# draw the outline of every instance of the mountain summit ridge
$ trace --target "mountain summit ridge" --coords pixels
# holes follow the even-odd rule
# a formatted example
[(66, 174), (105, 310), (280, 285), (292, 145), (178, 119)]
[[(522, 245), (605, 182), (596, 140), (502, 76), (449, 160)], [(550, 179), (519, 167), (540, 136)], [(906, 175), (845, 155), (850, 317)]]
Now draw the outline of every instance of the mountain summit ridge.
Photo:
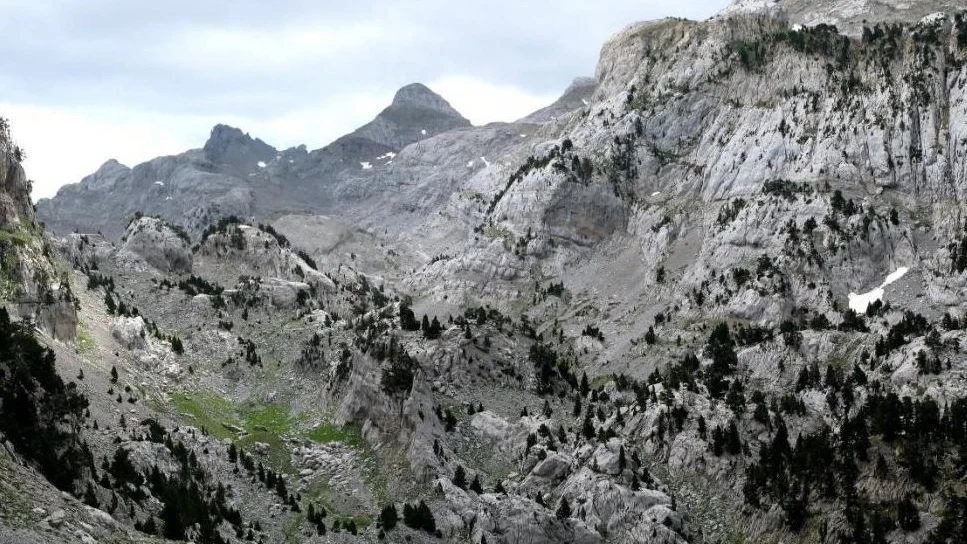
[(758, 14), (762, 15), (775, 14), (787, 18), (791, 25), (814, 26), (821, 24), (835, 25), (844, 33), (855, 36), (861, 34), (864, 25), (871, 27), (878, 23), (903, 23), (913, 24), (930, 15), (941, 12), (952, 14), (962, 9), (963, 5), (955, 0), (827, 0), (816, 2), (809, 0), (733, 0), (715, 16), (724, 17)]
[[(214, 125), (200, 155), (192, 149), (176, 156), (156, 158), (131, 168), (110, 160), (79, 182), (61, 187), (55, 196), (37, 201), (38, 213), (52, 231), (63, 234), (78, 229), (88, 232), (101, 232), (110, 239), (117, 239), (125, 232), (125, 218), (136, 212), (157, 214), (191, 229), (203, 230), (213, 213), (231, 213), (246, 216), (252, 213), (273, 213), (281, 209), (327, 211), (339, 197), (334, 194), (349, 190), (363, 196), (378, 192), (378, 187), (371, 185), (373, 175), (391, 165), (393, 156), (412, 144), (457, 130), (473, 129), (472, 124), (438, 94), (422, 83), (410, 83), (395, 91), (392, 101), (369, 122), (319, 149), (307, 151), (304, 146), (282, 151), (239, 128), (222, 123)], [(353, 181), (360, 176), (370, 181), (362, 185)], [(488, 133), (498, 129), (479, 129)]]

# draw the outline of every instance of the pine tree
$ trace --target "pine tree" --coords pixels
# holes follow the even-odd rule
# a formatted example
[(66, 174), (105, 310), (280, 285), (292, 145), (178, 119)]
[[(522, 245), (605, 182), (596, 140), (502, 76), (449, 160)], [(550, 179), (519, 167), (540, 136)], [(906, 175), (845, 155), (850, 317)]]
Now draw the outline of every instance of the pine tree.
[(481, 484), (479, 480), (479, 475), (475, 475), (469, 487), (470, 490), (478, 494), (482, 494), (483, 490)]
[(89, 506), (96, 508), (99, 506), (99, 503), (95, 493), (92, 483), (89, 481), (84, 495), (83, 502)]
[(466, 481), (466, 474), (464, 469), (462, 465), (458, 464), (455, 470), (454, 477), (453, 475), (452, 483), (459, 488), (466, 489), (467, 482)]
[(730, 454), (735, 455), (741, 453), (741, 442), (735, 421), (731, 421), (725, 438), (725, 451)]
[(116, 366), (112, 366), (111, 373), (111, 383), (115, 385), (118, 381), (119, 377), (118, 372), (116, 368)]
[(566, 497), (561, 497), (560, 502), (555, 514), (556, 518), (560, 520), (565, 520), (571, 517), (571, 509)]
[(901, 500), (897, 505), (897, 521), (900, 528), (907, 532), (919, 529), (921, 525), (920, 515), (919, 511), (908, 495)]
[(582, 429), (582, 433), (584, 437), (590, 440), (594, 438), (595, 434), (595, 429), (591, 417), (590, 411), (587, 411), (583, 424)]

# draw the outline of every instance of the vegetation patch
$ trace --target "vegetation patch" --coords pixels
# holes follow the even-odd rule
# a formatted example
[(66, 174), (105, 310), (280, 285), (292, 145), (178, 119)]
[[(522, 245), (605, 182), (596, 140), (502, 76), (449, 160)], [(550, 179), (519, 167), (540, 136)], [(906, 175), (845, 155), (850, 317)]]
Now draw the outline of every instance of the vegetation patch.
[(205, 429), (210, 435), (220, 439), (236, 439), (239, 433), (233, 429), (240, 429), (240, 421), (231, 402), (214, 394), (201, 392), (177, 393), (172, 395), (172, 403), (179, 412), (191, 418), (194, 426)]
[(79, 323), (77, 330), (77, 344), (75, 349), (76, 353), (83, 355), (90, 355), (95, 351), (96, 344), (87, 326), (83, 323)]
[(307, 431), (304, 436), (308, 439), (318, 443), (325, 444), (339, 442), (357, 448), (365, 444), (359, 428), (353, 425), (339, 426), (329, 423), (323, 423)]
[(0, 229), (0, 244), (12, 244), (19, 247), (26, 247), (32, 241), (32, 235), (25, 230), (21, 229), (14, 230), (12, 231), (4, 229)]

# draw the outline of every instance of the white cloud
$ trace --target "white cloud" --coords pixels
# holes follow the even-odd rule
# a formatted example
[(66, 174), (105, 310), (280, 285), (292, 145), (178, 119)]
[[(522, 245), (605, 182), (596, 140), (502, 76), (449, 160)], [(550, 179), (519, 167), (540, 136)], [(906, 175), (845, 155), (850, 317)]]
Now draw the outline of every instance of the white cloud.
[(191, 135), (193, 120), (182, 117), (163, 116), (121, 111), (90, 111), (81, 112), (69, 109), (18, 104), (0, 103), (0, 114), (10, 120), (13, 138), (25, 151), (27, 156), (24, 166), (28, 178), (34, 181), (33, 199), (52, 196), (62, 184), (75, 182), (93, 172), (110, 157), (128, 165), (133, 165), (163, 154), (174, 154), (199, 145)]
[(545, 95), (532, 93), (511, 85), (497, 85), (469, 76), (444, 76), (431, 82), (427, 85), (447, 100), (458, 111), (476, 125), (480, 125), (496, 121), (514, 121), (556, 101), (557, 95)]

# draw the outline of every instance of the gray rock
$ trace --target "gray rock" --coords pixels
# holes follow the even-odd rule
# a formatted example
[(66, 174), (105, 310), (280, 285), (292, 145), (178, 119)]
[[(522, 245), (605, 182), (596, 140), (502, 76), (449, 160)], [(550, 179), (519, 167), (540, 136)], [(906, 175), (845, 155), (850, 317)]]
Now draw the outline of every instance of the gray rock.
[(60, 527), (64, 523), (66, 516), (66, 512), (62, 509), (57, 509), (45, 520), (50, 526), (55, 528)]
[(120, 249), (119, 258), (124, 259), (133, 258), (141, 258), (148, 264), (164, 274), (189, 274), (192, 270), (192, 256), (187, 240), (163, 221), (152, 217), (141, 217), (129, 225), (126, 231), (124, 241)]
[(140, 315), (136, 317), (119, 317), (115, 318), (111, 328), (112, 337), (123, 347), (128, 350), (147, 350), (150, 346), (144, 320)]

